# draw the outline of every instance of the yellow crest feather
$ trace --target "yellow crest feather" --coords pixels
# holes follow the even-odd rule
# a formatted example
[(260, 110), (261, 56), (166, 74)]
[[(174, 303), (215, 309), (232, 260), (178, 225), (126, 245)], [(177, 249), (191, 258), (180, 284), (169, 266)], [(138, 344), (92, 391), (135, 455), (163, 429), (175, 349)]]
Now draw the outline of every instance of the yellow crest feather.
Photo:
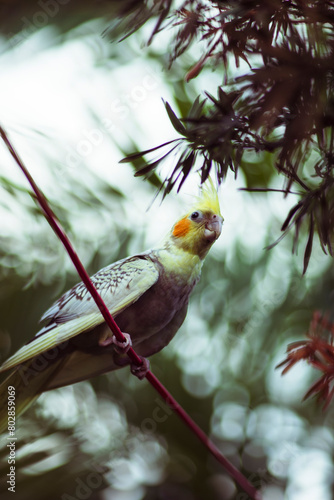
[(193, 208), (204, 211), (209, 210), (216, 214), (221, 216), (219, 203), (218, 194), (211, 177), (208, 177), (207, 181), (202, 185), (201, 192), (200, 196), (196, 197), (197, 201)]

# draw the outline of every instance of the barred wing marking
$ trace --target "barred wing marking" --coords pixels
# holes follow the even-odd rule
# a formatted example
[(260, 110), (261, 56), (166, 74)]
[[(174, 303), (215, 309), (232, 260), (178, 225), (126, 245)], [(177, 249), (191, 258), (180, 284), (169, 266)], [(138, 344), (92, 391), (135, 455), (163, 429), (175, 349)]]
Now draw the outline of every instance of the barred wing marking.
[[(52, 320), (49, 324), (41, 329), (32, 340), (6, 361), (0, 368), (0, 373), (38, 355), (47, 350), (51, 349), (81, 333), (91, 329), (105, 321), (95, 302), (83, 284), (80, 283), (64, 294), (41, 318)], [(157, 281), (159, 273), (154, 263), (141, 256), (136, 256), (115, 263), (101, 270), (92, 277), (92, 281), (97, 288), (112, 315), (118, 314), (134, 302)]]
[[(120, 312), (120, 306), (123, 309), (128, 305), (136, 300), (149, 288), (158, 280), (158, 271), (156, 265), (149, 259), (145, 258), (145, 254), (140, 255), (128, 258), (118, 261), (102, 269), (92, 276), (91, 280), (110, 311), (113, 310), (113, 314)], [(52, 307), (43, 314), (41, 321), (48, 320), (57, 323), (64, 323), (70, 320), (99, 311), (98, 307), (83, 283), (81, 282), (68, 291), (54, 303)], [(134, 294), (135, 297), (128, 302), (125, 300)], [(36, 334), (42, 334), (42, 330)]]

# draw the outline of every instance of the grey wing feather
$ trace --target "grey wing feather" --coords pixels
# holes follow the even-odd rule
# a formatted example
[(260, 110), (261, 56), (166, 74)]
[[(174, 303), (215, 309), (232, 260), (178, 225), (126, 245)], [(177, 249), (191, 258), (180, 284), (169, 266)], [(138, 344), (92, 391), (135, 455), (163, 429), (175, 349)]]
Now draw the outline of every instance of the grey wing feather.
[[(157, 281), (159, 273), (156, 265), (149, 259), (145, 258), (145, 254), (139, 254), (139, 255), (118, 261), (100, 270), (91, 277), (92, 282), (106, 304), (109, 310), (119, 313), (117, 304), (122, 303), (122, 310), (129, 305), (126, 299), (127, 295), (132, 303), (131, 296), (134, 289), (138, 290), (139, 294), (136, 299), (140, 296)], [(80, 282), (58, 299), (42, 316), (41, 321), (47, 320), (57, 324), (64, 323), (73, 319), (100, 311), (84, 284)]]
[[(0, 372), (6, 370), (38, 355), (85, 331), (89, 330), (102, 323), (104, 320), (95, 302), (83, 284), (79, 283), (59, 299), (44, 315), (42, 319), (49, 320), (48, 324), (39, 331), (32, 340), (0, 366)], [(154, 263), (148, 254), (142, 254), (119, 261), (101, 270), (93, 276), (92, 280), (109, 310), (111, 314), (115, 316), (137, 300), (158, 280), (159, 274), (158, 265)]]

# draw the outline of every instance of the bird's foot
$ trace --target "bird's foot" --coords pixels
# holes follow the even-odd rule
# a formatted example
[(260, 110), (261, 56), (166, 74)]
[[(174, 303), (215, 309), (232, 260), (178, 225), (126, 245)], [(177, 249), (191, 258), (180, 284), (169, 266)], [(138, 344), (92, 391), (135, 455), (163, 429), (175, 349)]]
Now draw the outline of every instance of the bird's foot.
[(148, 359), (144, 357), (140, 356), (139, 356), (142, 361), (141, 365), (134, 364), (136, 363), (131, 363), (131, 373), (136, 376), (139, 380), (142, 380), (146, 375), (150, 368), (150, 363)]
[(99, 341), (99, 345), (103, 347), (109, 346), (110, 345), (114, 345), (114, 347), (115, 351), (119, 354), (126, 354), (132, 345), (131, 337), (128, 333), (124, 333), (122, 332), (125, 338), (125, 342), (120, 342), (116, 337), (115, 335), (106, 337), (107, 338), (101, 339)]
[(99, 339), (98, 344), (98, 345), (102, 347), (106, 347), (112, 344), (113, 344), (113, 337), (109, 336), (107, 336), (107, 337)]
[(113, 334), (112, 340), (114, 347), (115, 351), (119, 354), (126, 354), (131, 347), (132, 347), (132, 343), (131, 336), (127, 333), (122, 332), (126, 340), (122, 342), (117, 340), (116, 336), (114, 335)]
[[(100, 338), (99, 342), (99, 346), (105, 347), (113, 345), (114, 351), (114, 356), (113, 354), (114, 362), (119, 366), (124, 366), (130, 363), (129, 358), (125, 355), (132, 346), (132, 342), (131, 337), (128, 333), (122, 332), (126, 340), (123, 342), (118, 341), (115, 335), (106, 337)], [(143, 364), (138, 365), (131, 361), (131, 373), (141, 380), (145, 377), (150, 368), (150, 363), (145, 357), (139, 356)]]

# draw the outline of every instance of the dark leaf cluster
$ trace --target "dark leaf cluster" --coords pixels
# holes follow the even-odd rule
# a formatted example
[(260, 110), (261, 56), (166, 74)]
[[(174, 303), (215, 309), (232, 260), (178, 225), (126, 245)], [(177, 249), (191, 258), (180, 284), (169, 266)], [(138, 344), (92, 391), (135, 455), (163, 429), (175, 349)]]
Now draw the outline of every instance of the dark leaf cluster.
[[(171, 57), (173, 61), (188, 49), (194, 41), (202, 44), (202, 56), (184, 77), (187, 81), (197, 76), (204, 66), (210, 64), (224, 71), (224, 88), (219, 88), (217, 98), (207, 94), (206, 102), (197, 99), (188, 115), (179, 120), (168, 104), (166, 106), (169, 117), (175, 129), (182, 137), (174, 141), (170, 150), (158, 159), (142, 168), (136, 175), (149, 174), (171, 153), (177, 156), (174, 170), (164, 183), (165, 195), (177, 184), (178, 190), (192, 169), (200, 168), (202, 183), (207, 178), (213, 165), (216, 167), (218, 180), (223, 180), (229, 168), (237, 174), (246, 152), (260, 153), (264, 151), (271, 155), (271, 162), (284, 180), (283, 191), (288, 196), (292, 186), (298, 186), (300, 199), (290, 212), (282, 226), (283, 234), (295, 227), (295, 250), (302, 228), (308, 232), (304, 256), (304, 273), (307, 268), (312, 248), (314, 233), (318, 233), (323, 250), (331, 254), (333, 200), (334, 134), (334, 1), (298, 1), (272, 0), (261, 2), (249, 0), (219, 1), (200, 1), (186, 0), (178, 10), (172, 11), (170, 3), (161, 2), (157, 33), (164, 25), (164, 21), (172, 23), (176, 31)], [(233, 61), (239, 66), (241, 59), (247, 63), (245, 73), (236, 79), (227, 79), (229, 64)], [(166, 143), (141, 153), (145, 154), (166, 146)], [(127, 157), (128, 161), (141, 157), (137, 154)]]
[(306, 394), (304, 400), (311, 396), (316, 396), (325, 401), (325, 408), (329, 405), (334, 395), (334, 344), (334, 324), (327, 315), (322, 316), (320, 312), (316, 311), (311, 322), (310, 329), (307, 335), (309, 340), (294, 342), (288, 346), (288, 356), (278, 367), (284, 366), (283, 375), (296, 364), (302, 360), (306, 360), (315, 368), (323, 373), (323, 374), (310, 388)]
[(162, 26), (170, 14), (172, 8), (173, 0), (156, 0), (153, 2), (148, 0), (144, 1), (140, 0), (129, 0), (119, 5), (118, 16), (119, 20), (116, 25), (110, 26), (106, 33), (114, 39), (120, 31), (123, 35), (119, 41), (123, 40), (131, 35), (139, 29), (148, 21), (153, 18), (157, 18), (148, 42), (149, 45), (153, 38), (162, 28)]
[[(198, 163), (201, 176), (201, 183), (205, 182), (210, 173), (212, 166), (216, 166), (219, 181), (223, 180), (229, 168), (236, 174), (241, 161), (244, 150), (248, 148), (261, 148), (261, 144), (255, 144), (256, 138), (249, 130), (248, 119), (240, 116), (233, 110), (233, 103), (238, 97), (237, 93), (227, 94), (220, 88), (217, 99), (207, 93), (208, 99), (201, 100), (197, 97), (186, 119), (180, 120), (166, 101), (165, 105), (169, 118), (174, 128), (182, 137), (145, 151), (128, 155), (122, 162), (129, 162), (141, 158), (145, 155), (170, 146), (169, 150), (157, 159), (136, 170), (136, 176), (149, 175), (172, 153), (178, 152), (179, 156), (171, 173), (164, 182), (164, 194), (169, 193), (177, 183), (178, 191), (193, 167)], [(205, 107), (208, 101), (212, 104), (205, 112)]]
[(334, 235), (334, 222), (333, 218), (334, 214), (334, 185), (334, 181), (332, 177), (328, 177), (320, 184), (318, 188), (311, 190), (307, 190), (300, 200), (290, 211), (282, 226), (283, 237), (292, 226), (295, 230), (293, 250), (297, 247), (299, 232), (304, 220), (308, 218), (308, 225), (309, 229), (307, 242), (304, 255), (304, 267), (303, 272), (305, 273), (307, 269), (311, 254), (315, 229), (317, 231), (322, 249), (327, 254), (333, 255), (332, 248), (332, 243)]

